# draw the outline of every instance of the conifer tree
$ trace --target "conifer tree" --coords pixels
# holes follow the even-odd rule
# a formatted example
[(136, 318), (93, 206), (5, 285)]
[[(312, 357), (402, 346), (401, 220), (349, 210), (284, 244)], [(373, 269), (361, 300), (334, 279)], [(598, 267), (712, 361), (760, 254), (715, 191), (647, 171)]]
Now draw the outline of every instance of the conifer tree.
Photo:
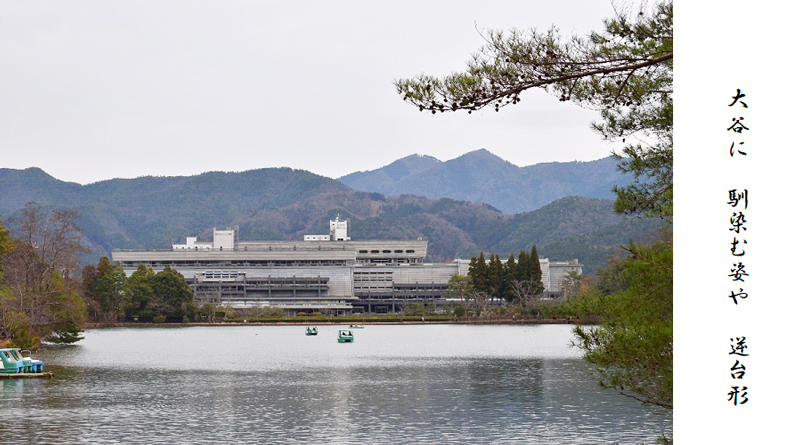
[(516, 279), (517, 267), (514, 256), (513, 254), (510, 254), (508, 259), (504, 267), (503, 274), (503, 289), (502, 294), (503, 298), (509, 302), (513, 300), (512, 288), (512, 284)]
[(474, 291), (481, 292), (486, 292), (489, 290), (488, 279), (488, 267), (483, 252), (481, 252), (478, 258), (473, 257), (470, 264), (469, 275), (471, 279)]
[(488, 273), (489, 279), (489, 291), (491, 297), (495, 297), (502, 298), (503, 282), (503, 266), (499, 256), (492, 254), (490, 258)]
[(544, 291), (544, 285), (542, 281), (542, 275), (541, 266), (535, 243), (532, 247), (529, 259), (530, 271), (529, 279), (532, 283), (536, 295), (541, 295)]
[(673, 397), (672, 375), (673, 367), (672, 333), (673, 325), (672, 284), (672, 243), (659, 242), (648, 246), (630, 245), (627, 249), (633, 256), (614, 263), (600, 277), (600, 281), (614, 281), (605, 285), (601, 284), (587, 289), (578, 307), (587, 308), (591, 315), (600, 315), (603, 320), (603, 327), (578, 327), (575, 331), (578, 336), (576, 344), (586, 351), (586, 359), (597, 366), (597, 371), (602, 385), (646, 403), (672, 409)]
[(515, 279), (517, 271), (517, 266), (514, 255), (510, 254), (505, 266), (507, 271), (507, 276), (510, 281)]
[(519, 259), (516, 270), (516, 280), (521, 282), (529, 279), (530, 265), (527, 252), (524, 250), (519, 251)]
[(118, 265), (111, 263), (108, 257), (102, 256), (97, 267), (96, 288), (95, 290), (100, 307), (105, 316), (110, 320), (116, 321), (122, 316), (127, 305), (127, 295), (126, 291), (127, 279), (125, 273), (122, 268)]

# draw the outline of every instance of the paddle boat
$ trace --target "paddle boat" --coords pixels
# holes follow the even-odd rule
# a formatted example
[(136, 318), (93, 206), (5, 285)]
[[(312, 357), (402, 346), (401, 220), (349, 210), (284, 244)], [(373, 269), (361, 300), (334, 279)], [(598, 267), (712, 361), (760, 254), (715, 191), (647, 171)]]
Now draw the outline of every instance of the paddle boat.
[(360, 325), (356, 324), (357, 325), (350, 325), (349, 328), (352, 329), (364, 329), (364, 325)]
[(354, 341), (354, 339), (352, 331), (348, 330), (339, 330), (337, 339), (339, 343), (343, 343), (352, 342)]
[(318, 334), (318, 329), (315, 327), (307, 327), (305, 332), (307, 336), (314, 336)]
[(0, 363), (2, 363), (2, 367), (0, 367), (0, 373), (8, 374), (23, 373), (43, 373), (43, 362), (40, 360), (35, 360), (30, 357), (30, 351), (17, 348), (4, 348), (0, 350)]

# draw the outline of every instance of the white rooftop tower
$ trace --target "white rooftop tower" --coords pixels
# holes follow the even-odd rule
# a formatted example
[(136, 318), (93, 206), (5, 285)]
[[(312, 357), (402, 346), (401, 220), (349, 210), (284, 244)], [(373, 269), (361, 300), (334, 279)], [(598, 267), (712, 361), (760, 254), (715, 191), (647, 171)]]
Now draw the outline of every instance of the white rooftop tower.
[(338, 214), (335, 220), (330, 221), (330, 239), (333, 241), (349, 241), (350, 239), (348, 231), (348, 224), (347, 220), (341, 220)]

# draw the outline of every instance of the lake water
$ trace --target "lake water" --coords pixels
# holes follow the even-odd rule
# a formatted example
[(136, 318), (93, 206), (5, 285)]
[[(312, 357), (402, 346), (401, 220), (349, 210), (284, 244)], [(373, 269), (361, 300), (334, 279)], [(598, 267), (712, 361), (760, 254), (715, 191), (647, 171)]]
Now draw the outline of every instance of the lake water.
[(0, 381), (0, 443), (24, 443), (270, 443), (452, 443), (631, 444), (652, 443), (662, 434), (672, 435), (672, 415), (600, 387), (576, 348), (570, 347), (571, 327), (564, 325), (370, 325), (354, 330), (355, 342), (342, 345), (335, 340), (339, 326), (322, 325), (317, 336), (304, 336), (305, 326), (221, 326), (161, 328), (125, 328), (92, 330), (76, 345), (47, 348), (34, 354), (56, 378)]

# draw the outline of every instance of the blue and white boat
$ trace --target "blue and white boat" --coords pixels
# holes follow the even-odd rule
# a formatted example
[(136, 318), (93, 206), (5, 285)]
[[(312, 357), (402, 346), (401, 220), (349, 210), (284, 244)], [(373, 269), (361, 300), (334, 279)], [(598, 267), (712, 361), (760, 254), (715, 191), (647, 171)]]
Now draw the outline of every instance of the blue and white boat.
[(340, 343), (344, 343), (353, 342), (354, 340), (353, 334), (352, 331), (348, 330), (339, 330), (337, 340)]
[(2, 363), (2, 367), (0, 367), (0, 373), (7, 374), (38, 373), (43, 373), (43, 362), (40, 360), (35, 360), (30, 357), (30, 351), (17, 348), (2, 348), (0, 351), (0, 363)]

